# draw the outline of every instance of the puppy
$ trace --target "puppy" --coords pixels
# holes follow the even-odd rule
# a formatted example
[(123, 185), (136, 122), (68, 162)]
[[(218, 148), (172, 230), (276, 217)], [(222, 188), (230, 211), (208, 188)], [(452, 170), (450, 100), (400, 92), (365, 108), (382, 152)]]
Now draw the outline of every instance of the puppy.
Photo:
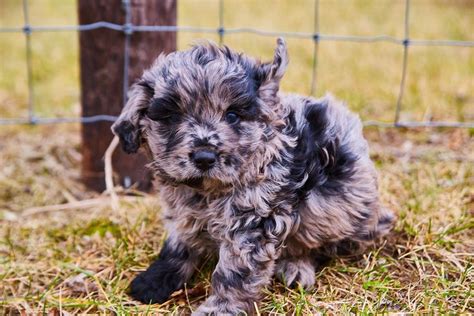
[(152, 159), (149, 165), (156, 178), (163, 207), (163, 218), (168, 235), (158, 258), (148, 269), (137, 276), (131, 284), (130, 295), (143, 303), (161, 303), (188, 281), (202, 258), (208, 255), (217, 255), (219, 259), (212, 276), (212, 293), (196, 311), (195, 315), (253, 313), (260, 292), (276, 274), (289, 286), (300, 285), (309, 289), (315, 282), (315, 266), (319, 259), (360, 250), (390, 230), (394, 217), (391, 212), (381, 206), (378, 198), (376, 169), (370, 159), (360, 120), (341, 103), (328, 95), (320, 99), (279, 93), (279, 85), (288, 63), (288, 54), (284, 39), (279, 39), (272, 62), (263, 62), (212, 43), (197, 45), (188, 50), (159, 56), (154, 63), (130, 89), (128, 102), (111, 130), (120, 137), (122, 148), (131, 154), (143, 146)]

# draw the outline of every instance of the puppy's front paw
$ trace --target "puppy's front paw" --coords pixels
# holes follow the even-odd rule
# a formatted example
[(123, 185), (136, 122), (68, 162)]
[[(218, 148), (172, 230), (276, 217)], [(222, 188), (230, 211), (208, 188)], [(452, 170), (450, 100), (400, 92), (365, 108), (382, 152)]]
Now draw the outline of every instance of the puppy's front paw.
[[(192, 313), (192, 316), (210, 316), (208, 315), (217, 316), (237, 316), (254, 315), (253, 311), (247, 306), (239, 306), (235, 305), (236, 303), (245, 304), (244, 302), (236, 302), (228, 301), (221, 299), (217, 298), (215, 295), (211, 295), (199, 308)], [(246, 308), (249, 312), (248, 313), (244, 311)]]
[(135, 299), (145, 304), (162, 303), (166, 301), (174, 291), (179, 288), (179, 275), (160, 275), (160, 273), (153, 273), (146, 271), (139, 274), (130, 284), (129, 295)]
[(295, 259), (284, 259), (279, 262), (277, 266), (277, 275), (287, 286), (291, 288), (295, 288), (299, 283), (304, 289), (309, 289), (314, 286), (315, 280), (315, 268), (313, 264), (309, 258), (299, 258)]

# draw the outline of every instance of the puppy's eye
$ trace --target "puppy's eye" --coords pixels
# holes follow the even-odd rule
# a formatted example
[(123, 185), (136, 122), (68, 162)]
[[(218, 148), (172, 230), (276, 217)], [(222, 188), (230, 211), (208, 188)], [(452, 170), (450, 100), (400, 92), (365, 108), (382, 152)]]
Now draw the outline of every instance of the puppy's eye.
[(240, 120), (240, 117), (234, 112), (227, 112), (225, 118), (226, 122), (233, 125), (233, 124), (237, 124)]

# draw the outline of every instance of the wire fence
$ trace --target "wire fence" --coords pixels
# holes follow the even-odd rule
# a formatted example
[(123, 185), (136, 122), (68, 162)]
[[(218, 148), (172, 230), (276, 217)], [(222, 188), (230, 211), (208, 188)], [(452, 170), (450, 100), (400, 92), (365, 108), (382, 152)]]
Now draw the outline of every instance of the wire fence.
[(306, 32), (282, 32), (243, 27), (239, 28), (226, 28), (224, 24), (224, 0), (219, 0), (218, 4), (219, 16), (219, 28), (179, 26), (161, 26), (135, 25), (131, 23), (131, 5), (130, 0), (122, 0), (122, 4), (125, 11), (125, 24), (117, 24), (104, 21), (81, 25), (49, 26), (31, 26), (29, 18), (29, 0), (23, 0), (24, 27), (0, 27), (0, 33), (24, 33), (26, 43), (26, 65), (28, 89), (28, 118), (0, 118), (0, 125), (43, 124), (76, 123), (93, 123), (103, 121), (115, 121), (117, 117), (107, 114), (84, 117), (71, 117), (53, 118), (37, 117), (35, 110), (34, 88), (32, 73), (32, 58), (31, 37), (32, 33), (43, 32), (82, 32), (99, 29), (109, 29), (125, 33), (124, 53), (123, 94), (126, 103), (127, 92), (129, 87), (128, 76), (130, 57), (130, 39), (134, 32), (182, 32), (218, 34), (220, 44), (224, 43), (225, 34), (252, 34), (265, 37), (280, 37), (302, 39), (312, 39), (314, 43), (312, 61), (311, 94), (316, 90), (317, 78), (319, 42), (328, 41), (367, 43), (385, 42), (403, 46), (403, 56), (400, 85), (393, 121), (388, 122), (365, 120), (364, 125), (369, 126), (414, 128), (415, 127), (441, 127), (474, 128), (474, 122), (418, 121), (400, 121), (407, 70), (409, 46), (440, 46), (463, 47), (474, 47), (474, 41), (411, 39), (409, 30), (410, 0), (405, 0), (404, 27), (404, 39), (386, 35), (370, 36), (336, 35), (319, 33), (319, 0), (314, 0), (314, 28), (312, 33)]

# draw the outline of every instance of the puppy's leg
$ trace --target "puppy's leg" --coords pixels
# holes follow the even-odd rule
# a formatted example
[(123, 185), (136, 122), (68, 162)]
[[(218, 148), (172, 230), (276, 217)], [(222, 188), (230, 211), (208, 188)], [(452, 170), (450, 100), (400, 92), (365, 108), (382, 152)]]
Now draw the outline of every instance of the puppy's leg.
[(260, 292), (264, 286), (268, 284), (274, 272), (275, 261), (278, 255), (277, 244), (272, 240), (267, 239), (263, 233), (253, 232), (248, 234), (236, 233), (233, 237), (232, 242), (226, 241), (221, 245), (219, 253), (219, 261), (212, 277), (212, 294), (197, 310), (193, 315), (207, 315), (211, 314), (218, 315), (254, 314), (254, 303), (259, 301)]
[(199, 260), (195, 250), (191, 250), (189, 246), (175, 236), (170, 236), (164, 244), (157, 260), (151, 264), (147, 270), (141, 273), (131, 282), (129, 294), (135, 299), (145, 303), (162, 303), (166, 301), (173, 292), (181, 288), (184, 284), (193, 274), (195, 267)]
[(315, 263), (311, 255), (311, 251), (303, 245), (292, 238), (290, 238), (285, 242), (285, 246), (280, 257), (277, 261), (276, 265), (275, 274), (287, 287), (294, 288), (299, 284), (306, 289), (313, 287), (315, 280)]
[(313, 259), (308, 255), (297, 257), (289, 257), (283, 258), (278, 261), (276, 269), (276, 275), (283, 281), (285, 285), (291, 288), (295, 288), (299, 283), (304, 289), (309, 289), (314, 286), (315, 280), (315, 264)]

